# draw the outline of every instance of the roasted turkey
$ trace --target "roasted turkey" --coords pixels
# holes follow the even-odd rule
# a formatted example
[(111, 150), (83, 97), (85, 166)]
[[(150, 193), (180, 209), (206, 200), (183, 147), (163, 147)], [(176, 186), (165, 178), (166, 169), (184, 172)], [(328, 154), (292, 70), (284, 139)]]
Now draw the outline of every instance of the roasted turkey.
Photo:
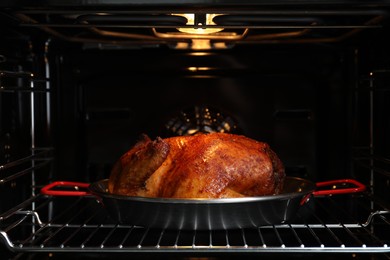
[(108, 183), (109, 193), (132, 196), (168, 198), (202, 198), (206, 199), (257, 196), (278, 194), (282, 189), (285, 176), (284, 167), (281, 161), (268, 144), (251, 139), (242, 135), (222, 133), (209, 133), (190, 136), (181, 136), (152, 140), (146, 135), (118, 160), (111, 171)]

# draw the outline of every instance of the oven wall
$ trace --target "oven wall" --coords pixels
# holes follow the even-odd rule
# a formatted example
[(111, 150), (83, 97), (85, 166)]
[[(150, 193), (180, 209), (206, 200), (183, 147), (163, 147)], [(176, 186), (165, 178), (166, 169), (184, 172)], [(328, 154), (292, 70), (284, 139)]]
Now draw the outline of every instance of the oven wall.
[[(41, 177), (42, 186), (50, 179), (71, 179), (89, 182), (107, 177), (114, 162), (144, 133), (152, 137), (178, 134), (165, 126), (184, 111), (190, 114), (197, 108), (207, 108), (228, 118), (233, 118), (237, 126), (233, 131), (270, 144), (282, 159), (289, 175), (318, 180), (364, 175), (354, 167), (355, 147), (366, 147), (375, 146), (376, 152), (385, 156), (389, 154), (388, 77), (383, 71), (390, 67), (389, 62), (388, 39), (384, 38), (385, 30), (370, 30), (351, 41), (340, 44), (282, 45), (241, 45), (228, 50), (197, 52), (172, 50), (167, 48), (130, 49), (120, 48), (104, 49), (47, 38), (47, 35), (34, 34), (29, 37), (18, 37), (17, 33), (6, 29), (5, 39), (1, 44), (2, 53), (7, 57), (1, 62), (2, 70), (32, 71), (36, 77), (50, 79), (48, 84), (44, 83), (41, 87), (50, 89), (50, 108), (44, 107), (48, 98), (46, 94), (37, 94), (35, 147), (54, 146), (55, 168)], [(1, 130), (3, 147), (13, 147), (3, 153), (3, 164), (19, 151), (28, 151), (31, 143), (28, 107), (23, 108), (23, 104), (28, 104), (30, 97), (22, 92), (1, 92)], [(375, 93), (375, 125), (370, 110), (370, 74), (381, 75), (375, 81), (381, 91)], [(17, 145), (5, 145), (17, 139)]]
[(175, 135), (166, 125), (183, 111), (189, 113), (196, 108), (205, 107), (235, 120), (237, 127), (234, 131), (258, 140), (268, 142), (279, 155), (286, 166), (288, 174), (316, 180), (345, 177), (348, 173), (350, 137), (350, 91), (356, 80), (355, 48), (350, 46), (262, 46), (256, 47), (244, 46), (225, 51), (191, 52), (162, 49), (132, 50), (111, 50), (83, 49), (76, 45), (51, 44), (51, 58), (54, 65), (56, 98), (54, 104), (56, 145), (58, 152), (58, 173), (63, 176), (79, 178), (87, 173), (87, 182), (107, 177), (113, 163), (144, 133), (152, 137)]

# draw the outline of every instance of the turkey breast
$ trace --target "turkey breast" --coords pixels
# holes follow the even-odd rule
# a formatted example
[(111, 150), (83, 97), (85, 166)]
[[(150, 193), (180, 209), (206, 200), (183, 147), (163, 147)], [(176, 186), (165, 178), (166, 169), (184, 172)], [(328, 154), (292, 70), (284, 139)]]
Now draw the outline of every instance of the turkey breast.
[(281, 193), (285, 176), (284, 165), (267, 143), (257, 141), (241, 135), (222, 133), (209, 133), (190, 136), (181, 136), (152, 140), (146, 135), (117, 161), (110, 174), (108, 186), (110, 193), (122, 195), (133, 196), (168, 198), (201, 198), (205, 199), (226, 198), (271, 195)]

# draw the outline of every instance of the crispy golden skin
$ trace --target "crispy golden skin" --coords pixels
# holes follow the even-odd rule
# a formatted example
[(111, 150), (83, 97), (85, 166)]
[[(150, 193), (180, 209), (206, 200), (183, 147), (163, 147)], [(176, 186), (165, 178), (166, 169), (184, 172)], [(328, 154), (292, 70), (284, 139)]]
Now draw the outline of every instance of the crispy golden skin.
[(146, 136), (120, 158), (113, 168), (109, 180), (109, 193), (132, 196), (173, 198), (224, 198), (271, 195), (280, 193), (285, 176), (284, 167), (277, 155), (271, 150), (268, 144), (254, 140), (244, 136), (224, 133), (211, 133), (209, 134), (200, 134), (193, 136), (181, 136), (152, 140)]

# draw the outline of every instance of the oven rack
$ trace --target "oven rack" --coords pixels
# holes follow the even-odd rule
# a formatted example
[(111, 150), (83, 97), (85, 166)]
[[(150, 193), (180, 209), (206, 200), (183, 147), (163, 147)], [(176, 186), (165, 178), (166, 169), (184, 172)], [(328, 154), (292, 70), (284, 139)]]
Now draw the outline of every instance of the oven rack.
[(367, 193), (363, 194), (316, 197), (311, 200), (298, 211), (296, 218), (287, 223), (275, 225), (261, 226), (257, 228), (226, 230), (182, 230), (150, 229), (142, 227), (115, 223), (106, 212), (104, 208), (94, 196), (77, 197), (56, 197), (39, 194), (34, 196), (17, 206), (9, 210), (0, 216), (0, 236), (5, 245), (13, 252), (136, 252), (144, 253), (191, 252), (211, 254), (218, 253), (241, 252), (249, 253), (264, 252), (274, 253), (289, 252), (305, 253), (322, 252), (385, 253), (390, 253), (390, 210), (382, 205)]

